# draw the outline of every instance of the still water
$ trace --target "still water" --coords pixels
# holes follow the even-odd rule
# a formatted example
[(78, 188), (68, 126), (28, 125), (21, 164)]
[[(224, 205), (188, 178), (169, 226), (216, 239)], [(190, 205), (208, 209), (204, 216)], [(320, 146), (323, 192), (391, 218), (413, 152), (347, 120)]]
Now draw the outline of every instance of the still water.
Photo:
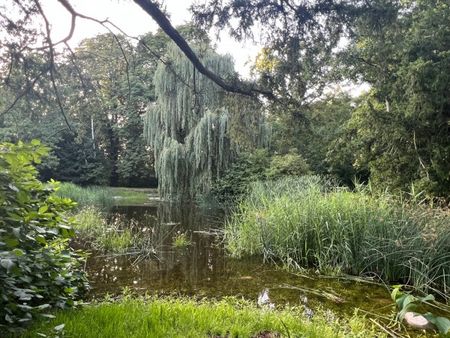
[[(392, 314), (393, 308), (387, 288), (377, 285), (353, 281), (322, 277), (301, 275), (283, 270), (269, 264), (262, 264), (262, 258), (248, 259), (231, 259), (227, 254), (220, 237), (225, 217), (220, 210), (201, 210), (194, 205), (186, 204), (182, 205), (159, 202), (155, 202), (151, 205), (141, 206), (120, 206), (111, 211), (112, 215), (128, 219), (133, 226), (133, 231), (137, 231), (150, 242), (154, 253), (145, 257), (133, 255), (91, 255), (86, 264), (92, 288), (92, 296), (100, 297), (106, 294), (120, 294), (125, 286), (140, 293), (182, 295), (197, 297), (220, 298), (227, 296), (234, 296), (256, 301), (259, 293), (265, 289), (269, 289), (271, 301), (277, 305), (300, 305), (300, 297), (307, 296), (309, 306), (313, 308), (320, 307), (344, 314), (351, 314), (356, 307), (373, 313)], [(185, 234), (191, 244), (181, 249), (173, 246), (174, 238), (181, 233)]]

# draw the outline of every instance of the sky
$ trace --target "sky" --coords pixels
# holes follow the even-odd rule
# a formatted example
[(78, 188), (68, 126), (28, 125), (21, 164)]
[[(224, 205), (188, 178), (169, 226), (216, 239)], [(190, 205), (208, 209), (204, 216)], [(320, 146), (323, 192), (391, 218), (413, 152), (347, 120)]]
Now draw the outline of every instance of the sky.
[[(123, 30), (127, 34), (133, 36), (138, 36), (150, 31), (155, 32), (158, 26), (149, 15), (131, 0), (71, 0), (70, 2), (77, 12), (102, 20), (107, 18)], [(222, 54), (230, 54), (234, 58), (236, 70), (244, 77), (248, 77), (250, 72), (250, 64), (255, 58), (261, 47), (249, 42), (243, 43), (239, 43), (233, 40), (224, 32), (220, 34), (220, 40), (217, 44), (217, 51)], [(52, 27), (52, 41), (58, 41), (68, 35), (70, 28), (71, 16), (57, 0), (41, 0), (42, 6), (47, 15)], [(175, 26), (189, 22), (191, 18), (188, 8), (195, 0), (165, 0), (165, 4), (170, 17), (171, 22)], [(105, 28), (98, 24), (84, 19), (77, 18), (76, 26), (74, 34), (70, 42), (71, 47), (76, 47), (83, 39), (107, 32)], [(213, 38), (215, 41), (215, 34)]]

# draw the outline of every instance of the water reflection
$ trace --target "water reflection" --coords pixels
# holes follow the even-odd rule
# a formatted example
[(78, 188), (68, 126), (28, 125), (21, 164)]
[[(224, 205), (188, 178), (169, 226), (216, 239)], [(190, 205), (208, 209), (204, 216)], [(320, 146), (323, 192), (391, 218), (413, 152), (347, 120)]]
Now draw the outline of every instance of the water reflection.
[[(377, 312), (388, 312), (392, 310), (389, 294), (384, 288), (363, 283), (303, 277), (266, 265), (261, 264), (260, 260), (236, 260), (229, 258), (215, 233), (223, 224), (224, 216), (222, 212), (215, 210), (200, 210), (192, 205), (179, 205), (160, 203), (153, 206), (139, 206), (119, 207), (113, 211), (133, 220), (134, 227), (133, 231), (138, 231), (154, 245), (155, 257), (144, 259), (134, 256), (99, 256), (89, 258), (87, 267), (93, 289), (92, 294), (98, 296), (106, 293), (119, 294), (125, 286), (141, 292), (170, 294), (174, 293), (199, 297), (211, 297), (236, 296), (256, 300), (260, 291), (266, 288), (270, 289), (271, 300), (276, 304), (300, 304), (300, 298), (307, 294), (310, 306), (315, 307), (319, 305), (339, 311), (352, 312), (355, 307)], [(180, 249), (173, 247), (173, 239), (177, 232), (186, 233), (192, 244)]]

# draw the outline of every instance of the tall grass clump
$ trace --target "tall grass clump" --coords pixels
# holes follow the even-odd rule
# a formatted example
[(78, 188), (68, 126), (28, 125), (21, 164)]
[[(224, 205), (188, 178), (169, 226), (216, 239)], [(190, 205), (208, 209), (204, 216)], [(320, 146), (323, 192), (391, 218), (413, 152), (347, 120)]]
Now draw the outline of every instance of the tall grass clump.
[(80, 208), (93, 205), (104, 208), (108, 208), (114, 205), (114, 199), (112, 194), (110, 190), (106, 187), (93, 186), (89, 187), (81, 187), (72, 183), (67, 182), (61, 184), (57, 192), (57, 195), (64, 198), (69, 198), (77, 203)]
[(386, 193), (376, 196), (369, 191), (351, 192), (345, 189), (334, 187), (318, 177), (312, 176), (288, 178), (277, 181), (256, 182), (251, 185), (248, 195), (240, 203), (231, 219), (226, 225), (225, 236), (227, 247), (233, 256), (260, 255), (267, 260), (280, 261), (292, 267), (312, 268), (324, 272), (332, 270), (357, 275), (370, 275), (377, 276), (387, 282), (399, 282), (406, 283), (422, 290), (445, 293), (450, 286), (450, 226), (449, 217), (418, 206), (414, 208), (394, 198)]
[(137, 240), (134, 235), (130, 226), (119, 216), (108, 219), (106, 217), (98, 208), (90, 206), (92, 207), (86, 207), (78, 211), (74, 216), (76, 221), (74, 228), (79, 233), (79, 238), (83, 243), (96, 250), (101, 251), (105, 251), (121, 253), (135, 247)]

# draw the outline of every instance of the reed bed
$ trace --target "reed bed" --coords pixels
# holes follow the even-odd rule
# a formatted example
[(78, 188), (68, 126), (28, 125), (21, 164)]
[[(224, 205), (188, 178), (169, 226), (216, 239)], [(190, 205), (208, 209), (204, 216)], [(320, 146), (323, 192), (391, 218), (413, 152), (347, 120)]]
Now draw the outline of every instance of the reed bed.
[(115, 202), (113, 195), (109, 187), (92, 186), (88, 187), (83, 187), (76, 185), (72, 183), (67, 182), (61, 184), (57, 192), (58, 196), (66, 198), (69, 198), (77, 203), (78, 207), (93, 206), (93, 205), (104, 208), (108, 208), (113, 206)]
[(386, 193), (375, 195), (367, 189), (354, 192), (336, 187), (315, 175), (293, 178), (286, 178), (278, 181), (256, 182), (252, 184), (246, 197), (240, 202), (225, 229), (226, 246), (233, 256), (261, 255), (265, 260), (280, 262), (290, 267), (301, 268), (311, 268), (325, 274), (331, 270), (354, 275), (375, 276), (388, 283), (398, 282), (410, 285), (425, 292), (435, 292), (445, 297), (450, 287), (450, 218), (441, 212), (417, 205), (412, 205)]

